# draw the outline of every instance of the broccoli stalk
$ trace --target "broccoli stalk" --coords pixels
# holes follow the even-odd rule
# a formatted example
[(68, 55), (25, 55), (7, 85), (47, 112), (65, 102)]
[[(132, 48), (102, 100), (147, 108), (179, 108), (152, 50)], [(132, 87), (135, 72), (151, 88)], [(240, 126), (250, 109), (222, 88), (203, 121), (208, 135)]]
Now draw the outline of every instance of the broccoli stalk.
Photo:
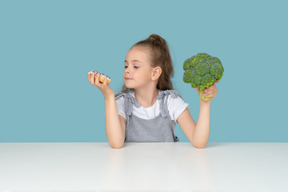
[(203, 95), (203, 91), (207, 88), (211, 86), (216, 80), (220, 80), (221, 79), (223, 75), (224, 69), (221, 62), (217, 57), (213, 57), (209, 55), (206, 53), (198, 53), (190, 58), (186, 59), (183, 64), (184, 73), (183, 76), (183, 81), (186, 83), (190, 83), (192, 88), (194, 88), (198, 87), (200, 90), (200, 96), (202, 100), (209, 100), (212, 98), (207, 98)]

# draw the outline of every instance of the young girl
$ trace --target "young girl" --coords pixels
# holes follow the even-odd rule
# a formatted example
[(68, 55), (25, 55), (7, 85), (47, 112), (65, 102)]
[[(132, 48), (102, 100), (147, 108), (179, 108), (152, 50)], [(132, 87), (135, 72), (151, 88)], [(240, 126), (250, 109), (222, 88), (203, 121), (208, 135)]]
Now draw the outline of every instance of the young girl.
[[(114, 90), (107, 85), (107, 77), (102, 84), (99, 80), (100, 73), (88, 72), (88, 81), (103, 93), (105, 102), (105, 115), (106, 133), (110, 146), (114, 148), (121, 148), (125, 142), (175, 142), (179, 141), (175, 133), (175, 128), (177, 122), (191, 143), (198, 148), (204, 148), (208, 141), (210, 126), (210, 106), (211, 100), (207, 101), (202, 100), (200, 96), (200, 89), (196, 88), (199, 96), (200, 104), (199, 118), (196, 125), (190, 114), (188, 107), (189, 104), (185, 103), (179, 93), (173, 89), (172, 83), (170, 79), (174, 72), (168, 46), (163, 38), (153, 33), (146, 39), (138, 42), (131, 47), (126, 56), (123, 76), (124, 84), (121, 91), (115, 95)], [(217, 93), (217, 86), (214, 84), (204, 91), (204, 96), (214, 98)]]

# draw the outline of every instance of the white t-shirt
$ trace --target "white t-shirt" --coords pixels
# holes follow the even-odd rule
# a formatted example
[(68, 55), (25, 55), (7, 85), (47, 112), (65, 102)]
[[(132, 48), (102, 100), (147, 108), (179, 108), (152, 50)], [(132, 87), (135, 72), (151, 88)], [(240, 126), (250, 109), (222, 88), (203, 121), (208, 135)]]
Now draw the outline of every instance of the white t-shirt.
[[(172, 121), (173, 119), (176, 123), (176, 121), (178, 117), (186, 108), (189, 104), (184, 102), (184, 101), (181, 97), (173, 98), (169, 95), (164, 99), (167, 99), (168, 110), (170, 115)], [(134, 115), (143, 119), (151, 119), (159, 115), (160, 111), (160, 100), (157, 99), (153, 106), (145, 108), (144, 107), (140, 105), (138, 109), (134, 104), (132, 111)], [(120, 98), (116, 100), (116, 103), (119, 116), (120, 114), (126, 120), (126, 116), (124, 108), (124, 97), (120, 97)], [(133, 90), (132, 90), (128, 93), (131, 95), (135, 98), (135, 94)], [(158, 95), (163, 90), (158, 90), (159, 91)]]

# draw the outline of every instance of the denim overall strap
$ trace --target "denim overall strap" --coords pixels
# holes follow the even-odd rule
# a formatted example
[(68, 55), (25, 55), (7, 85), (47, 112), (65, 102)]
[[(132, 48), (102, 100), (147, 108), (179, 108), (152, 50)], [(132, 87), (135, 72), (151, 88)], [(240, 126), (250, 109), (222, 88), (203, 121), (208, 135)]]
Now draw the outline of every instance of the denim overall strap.
[[(166, 91), (162, 91), (157, 97), (159, 101), (160, 99), (160, 112), (163, 117), (165, 117), (170, 114), (169, 113), (168, 109), (167, 102), (168, 95), (171, 95), (172, 99), (173, 98), (181, 97), (182, 98), (180, 94), (177, 91), (173, 90), (164, 90)], [(166, 99), (163, 98), (167, 97), (166, 98)]]
[(120, 92), (115, 95), (115, 100), (116, 100), (121, 97), (124, 97), (124, 107), (126, 115), (126, 122), (128, 125), (129, 121), (129, 117), (130, 117), (132, 113), (133, 105), (134, 105), (138, 108), (140, 107), (140, 103), (132, 96), (128, 93), (126, 93)]

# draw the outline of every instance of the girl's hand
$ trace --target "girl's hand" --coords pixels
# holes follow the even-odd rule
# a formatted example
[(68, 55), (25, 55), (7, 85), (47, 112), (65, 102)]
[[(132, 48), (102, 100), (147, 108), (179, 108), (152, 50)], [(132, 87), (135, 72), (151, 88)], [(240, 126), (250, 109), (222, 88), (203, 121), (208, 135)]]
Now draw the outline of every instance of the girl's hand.
[(205, 97), (209, 97), (212, 99), (210, 100), (206, 101), (201, 99), (200, 93), (200, 89), (198, 87), (194, 88), (197, 90), (199, 97), (200, 101), (206, 102), (210, 102), (211, 100), (216, 97), (217, 93), (217, 88), (215, 84), (216, 83), (220, 81), (218, 80), (216, 80), (211, 86), (205, 89), (204, 88), (203, 94)]
[(89, 72), (88, 75), (88, 79), (90, 83), (98, 88), (99, 88), (99, 89), (103, 94), (105, 98), (107, 98), (111, 96), (114, 96), (115, 94), (114, 90), (110, 87), (107, 84), (107, 78), (106, 76), (103, 83), (99, 82), (100, 73), (96, 73), (95, 75), (95, 72)]

